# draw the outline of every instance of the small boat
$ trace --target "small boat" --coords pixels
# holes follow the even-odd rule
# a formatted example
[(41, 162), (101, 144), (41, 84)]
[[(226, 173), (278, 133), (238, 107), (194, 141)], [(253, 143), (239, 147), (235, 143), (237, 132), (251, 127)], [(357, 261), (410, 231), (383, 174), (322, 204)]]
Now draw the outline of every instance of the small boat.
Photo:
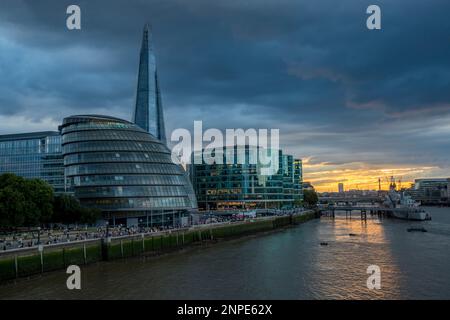
[(406, 230), (409, 232), (427, 232), (427, 230), (423, 227), (417, 228), (411, 227)]
[(320, 242), (320, 245), (322, 246), (326, 246), (329, 244), (326, 242)]

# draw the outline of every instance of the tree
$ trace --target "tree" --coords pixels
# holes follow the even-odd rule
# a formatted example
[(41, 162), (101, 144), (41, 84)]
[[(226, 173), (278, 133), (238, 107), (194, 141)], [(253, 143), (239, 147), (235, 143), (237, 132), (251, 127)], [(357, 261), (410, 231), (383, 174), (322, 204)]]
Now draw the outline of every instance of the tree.
[(54, 196), (52, 187), (45, 181), (38, 179), (26, 179), (13, 174), (7, 173), (0, 176), (0, 227), (7, 227), (36, 226), (43, 223), (56, 222), (68, 224), (80, 222), (90, 224), (94, 223), (101, 217), (101, 211), (98, 209), (82, 207), (79, 201), (73, 196), (65, 194)]
[(94, 208), (88, 208), (82, 207), (79, 201), (75, 197), (66, 194), (62, 194), (55, 197), (54, 204), (54, 212), (53, 221), (66, 224), (77, 223), (77, 222), (89, 224), (93, 224), (99, 219), (101, 215), (101, 210)]
[(96, 208), (81, 208), (81, 213), (79, 221), (82, 223), (87, 224), (94, 224), (101, 216), (101, 210)]
[(25, 180), (26, 199), (27, 199), (29, 203), (27, 212), (25, 212), (25, 225), (31, 226), (36, 225), (40, 223), (46, 223), (51, 221), (53, 213), (53, 188), (46, 182), (42, 180), (38, 179)]
[(55, 197), (54, 202), (54, 211), (53, 222), (57, 222), (66, 224), (75, 223), (80, 215), (81, 206), (79, 201), (75, 197), (66, 194), (62, 194)]
[(14, 228), (23, 225), (25, 220), (24, 209), (25, 198), (22, 193), (11, 187), (7, 185), (7, 187), (0, 189), (0, 227), (5, 228)]
[(3, 212), (1, 226), (17, 227), (24, 226), (35, 226), (50, 221), (53, 211), (53, 189), (47, 182), (37, 179), (26, 179), (10, 173), (0, 175), (0, 190), (3, 198), (0, 202)]
[(318, 198), (317, 193), (313, 190), (305, 190), (303, 191), (304, 197), (304, 202), (309, 206), (315, 206), (318, 202)]
[(302, 207), (303, 205), (303, 200), (299, 198), (296, 198), (294, 201), (294, 206), (297, 207)]

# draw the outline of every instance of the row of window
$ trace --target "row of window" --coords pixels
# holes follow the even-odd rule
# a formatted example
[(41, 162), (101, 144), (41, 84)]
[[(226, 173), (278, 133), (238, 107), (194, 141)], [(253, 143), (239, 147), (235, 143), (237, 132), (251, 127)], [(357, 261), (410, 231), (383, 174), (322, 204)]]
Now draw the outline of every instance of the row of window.
[(87, 176), (76, 176), (72, 178), (74, 187), (75, 186), (102, 185), (182, 185), (186, 183), (186, 178), (182, 175), (89, 175)]
[(67, 126), (62, 129), (62, 133), (63, 135), (67, 133), (75, 131), (88, 130), (106, 129), (125, 130), (131, 130), (135, 131), (140, 129), (131, 123), (118, 122), (106, 121), (97, 121), (95, 122), (85, 122), (73, 123)]
[(164, 196), (172, 197), (176, 196), (177, 197), (186, 195), (186, 191), (184, 186), (114, 186), (110, 187), (87, 187), (77, 188), (75, 192), (76, 196), (80, 198), (91, 198), (114, 197), (166, 197)]
[(155, 143), (160, 143), (153, 137), (145, 132), (126, 130), (128, 131), (108, 130), (98, 130), (96, 131), (80, 131), (69, 133), (63, 135), (63, 144), (67, 143), (80, 141), (101, 140), (113, 141), (115, 140), (138, 141), (151, 141)]
[(21, 155), (36, 154), (61, 153), (61, 143), (41, 145), (43, 144), (29, 145), (17, 145), (16, 142), (0, 142), (0, 156)]
[(138, 209), (147, 210), (152, 209), (159, 210), (157, 209), (185, 208), (191, 208), (190, 201), (187, 197), (173, 197), (153, 198), (129, 198), (91, 199), (83, 199), (83, 204), (90, 206), (94, 206), (100, 208), (104, 210), (127, 209)]
[(105, 162), (145, 162), (168, 163), (172, 163), (170, 155), (166, 153), (155, 153), (133, 152), (105, 152), (101, 153), (90, 153), (70, 154), (64, 157), (64, 164), (68, 165), (80, 163)]
[(83, 142), (73, 143), (67, 144), (63, 146), (63, 154), (67, 155), (66, 154), (82, 152), (90, 152), (113, 151), (133, 151), (156, 152), (165, 152), (169, 153), (167, 148), (161, 144), (157, 144), (152, 142), (136, 142), (132, 141), (128, 142), (124, 141), (115, 141), (110, 143), (106, 142)]
[(284, 195), (282, 194), (249, 194), (247, 195), (220, 195), (206, 196), (208, 197), (202, 196), (197, 196), (197, 200), (199, 203), (204, 202), (224, 201), (237, 200), (247, 199), (274, 200), (281, 200), (279, 201), (289, 200), (293, 201), (295, 199), (292, 197), (286, 199)]
[(106, 163), (102, 164), (73, 165), (72, 165), (65, 168), (66, 176), (86, 175), (91, 174), (182, 174), (181, 168), (174, 164), (165, 164), (143, 163)]
[(262, 182), (247, 180), (248, 181), (238, 180), (231, 180), (229, 181), (220, 182), (212, 181), (204, 181), (200, 183), (198, 182), (195, 184), (197, 188), (226, 188), (233, 187), (237, 185), (253, 186), (276, 187), (282, 188), (285, 184), (282, 183), (284, 182), (278, 181), (260, 181)]

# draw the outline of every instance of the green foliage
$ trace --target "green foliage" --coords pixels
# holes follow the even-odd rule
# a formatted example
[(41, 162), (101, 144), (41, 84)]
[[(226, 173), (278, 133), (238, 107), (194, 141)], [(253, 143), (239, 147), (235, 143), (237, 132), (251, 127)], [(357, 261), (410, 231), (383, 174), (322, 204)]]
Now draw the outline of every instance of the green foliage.
[(316, 205), (318, 201), (318, 197), (316, 192), (313, 190), (306, 190), (306, 189), (303, 191), (304, 195), (304, 203), (311, 207)]
[(45, 222), (49, 222), (52, 216), (53, 210), (53, 188), (47, 183), (38, 179), (27, 179), (8, 173), (7, 174), (0, 175), (0, 226), (5, 227), (34, 226)]
[(83, 208), (82, 207), (80, 216), (79, 221), (80, 222), (84, 224), (94, 224), (101, 216), (101, 210), (96, 208)]
[(93, 224), (101, 216), (101, 212), (99, 209), (91, 208), (86, 208), (82, 207), (79, 201), (74, 197), (70, 195), (63, 194), (55, 197), (54, 202), (54, 211), (55, 213), (52, 220), (56, 222), (68, 224), (79, 222), (85, 224)]
[(25, 209), (24, 211), (25, 203), (25, 198), (23, 194), (9, 186), (6, 187), (0, 190), (0, 226), (5, 228), (20, 226), (24, 224), (25, 220)]
[(42, 180), (38, 179), (34, 179), (26, 180), (25, 178), (24, 182), (25, 186), (25, 190), (28, 207), (25, 213), (25, 226), (34, 226), (43, 223), (50, 222), (52, 217), (53, 211), (53, 190), (51, 186), (46, 182)]
[(54, 202), (54, 211), (55, 213), (53, 219), (54, 222), (65, 223), (75, 223), (79, 214), (80, 208), (81, 210), (81, 205), (78, 200), (74, 197), (66, 194), (62, 194), (55, 197)]
[(37, 226), (44, 223), (55, 222), (69, 224), (74, 223), (93, 224), (100, 218), (101, 212), (99, 209), (82, 207), (79, 201), (71, 195), (62, 195), (54, 196), (52, 187), (45, 181), (38, 179), (27, 179), (8, 173), (0, 175), (0, 227), (5, 228), (28, 227)]
[(294, 206), (297, 207), (302, 207), (303, 205), (303, 200), (300, 198), (298, 198), (294, 200)]

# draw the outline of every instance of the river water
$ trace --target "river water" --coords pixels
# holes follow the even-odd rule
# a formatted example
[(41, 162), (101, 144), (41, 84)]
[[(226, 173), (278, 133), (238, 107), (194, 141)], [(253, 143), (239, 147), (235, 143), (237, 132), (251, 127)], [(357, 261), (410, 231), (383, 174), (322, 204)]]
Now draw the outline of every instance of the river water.
[[(351, 220), (341, 216), (319, 219), (291, 228), (273, 233), (215, 244), (207, 247), (189, 250), (155, 258), (136, 258), (103, 263), (82, 267), (82, 290), (68, 290), (66, 286), (67, 276), (63, 270), (34, 278), (0, 286), (0, 299), (309, 299), (450, 299), (450, 208), (427, 208), (434, 220), (425, 222), (411, 222), (389, 219), (370, 218), (364, 224), (356, 213)], [(381, 270), (381, 289), (368, 289), (366, 285), (368, 265), (378, 265)], [(424, 226), (429, 232), (406, 232), (409, 226)], [(320, 245), (325, 241), (329, 245)]]

